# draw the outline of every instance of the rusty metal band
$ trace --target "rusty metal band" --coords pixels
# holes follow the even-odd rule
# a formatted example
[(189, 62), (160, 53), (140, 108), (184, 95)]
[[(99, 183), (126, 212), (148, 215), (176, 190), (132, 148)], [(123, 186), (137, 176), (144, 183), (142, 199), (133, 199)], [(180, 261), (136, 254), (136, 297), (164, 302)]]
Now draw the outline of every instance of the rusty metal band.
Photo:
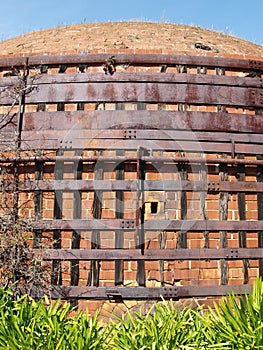
[(97, 250), (77, 249), (48, 249), (44, 250), (38, 249), (30, 249), (30, 252), (36, 256), (41, 256), (42, 259), (46, 260), (50, 260), (54, 259), (59, 260), (81, 260), (85, 261), (90, 260), (101, 260), (110, 261), (120, 259), (130, 261), (140, 260), (151, 261), (163, 260), (167, 261), (184, 260), (216, 260), (221, 259), (234, 260), (247, 259), (255, 260), (263, 257), (263, 248), (235, 248), (237, 249), (228, 248), (208, 249), (210, 248), (196, 249), (145, 249), (143, 255), (140, 249), (101, 249)]
[[(149, 220), (144, 222), (144, 231), (172, 231), (184, 229), (186, 231), (191, 232), (208, 230), (215, 232), (223, 230), (228, 231), (236, 231), (243, 230), (251, 232), (255, 232), (259, 230), (263, 230), (263, 221), (250, 220), (248, 221), (242, 220), (238, 221), (210, 220)], [(110, 219), (68, 220), (62, 220), (58, 219), (56, 220), (46, 220), (32, 221), (31, 226), (35, 229), (42, 229), (47, 231), (60, 229), (61, 230), (80, 230), (87, 231), (91, 230), (106, 231), (116, 231), (114, 230), (132, 231), (136, 230), (136, 219), (127, 219), (123, 220), (119, 219)]]
[[(61, 162), (67, 161), (68, 162), (95, 162), (99, 159), (101, 161), (106, 162), (110, 162), (114, 161), (119, 162), (136, 162), (136, 157), (102, 157), (76, 156), (58, 156), (60, 157), (46, 155), (48, 156), (36, 156), (6, 157), (0, 157), (0, 164), (27, 163), (33, 163), (37, 161), (43, 161), (48, 163)], [(181, 163), (181, 162), (195, 164), (193, 163), (222, 164), (228, 164), (235, 165), (239, 164), (254, 165), (263, 165), (263, 160), (255, 159), (235, 159), (228, 158), (224, 159), (220, 158), (215, 158), (181, 157), (148, 157), (146, 156), (141, 159), (146, 162), (150, 162)]]
[(246, 285), (202, 286), (187, 286), (165, 287), (156, 287), (152, 288), (142, 287), (97, 287), (75, 286), (50, 286), (49, 288), (29, 286), (31, 287), (20, 285), (16, 288), (24, 293), (28, 292), (31, 296), (39, 298), (46, 294), (51, 296), (53, 298), (69, 299), (67, 298), (108, 300), (137, 299), (176, 299), (192, 297), (220, 296), (223, 296), (233, 292), (237, 294), (246, 294), (250, 293), (252, 289), (252, 285)]
[[(181, 55), (157, 54), (115, 54), (117, 64), (144, 65), (162, 65), (164, 64), (173, 66), (178, 64), (185, 65), (192, 67), (197, 66), (233, 68), (238, 69), (243, 69), (247, 70), (251, 69), (258, 70), (262, 69), (263, 61), (250, 59), (241, 59), (217, 57)], [(64, 55), (49, 55), (21, 57), (0, 58), (0, 67), (20, 67), (25, 65), (28, 60), (28, 65), (33, 67), (42, 65), (57, 66), (61, 64), (76, 65), (83, 63), (87, 64), (91, 66), (104, 64), (107, 59), (112, 55), (109, 53), (105, 54), (94, 54)]]
[[(105, 180), (30, 180), (19, 183), (18, 186), (19, 191), (60, 191), (62, 190), (66, 192), (77, 191), (123, 191), (139, 191), (141, 187), (139, 180), (113, 180), (109, 181)], [(259, 182), (245, 181), (236, 182), (226, 181), (214, 182), (198, 181), (162, 180), (144, 180), (144, 191), (179, 191), (183, 190), (192, 192), (193, 191), (199, 192), (199, 191), (222, 192), (237, 192), (254, 193), (263, 192), (263, 183)], [(13, 183), (9, 181), (2, 182), (6, 192), (14, 190)]]

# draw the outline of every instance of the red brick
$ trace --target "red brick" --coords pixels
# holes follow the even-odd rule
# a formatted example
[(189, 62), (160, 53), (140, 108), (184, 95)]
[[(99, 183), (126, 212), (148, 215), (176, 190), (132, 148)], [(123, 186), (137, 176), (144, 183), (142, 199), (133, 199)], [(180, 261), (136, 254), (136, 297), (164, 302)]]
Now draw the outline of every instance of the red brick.
[(190, 267), (194, 269), (194, 268), (205, 269), (209, 269), (218, 268), (218, 261), (212, 260), (207, 261), (201, 260), (194, 260), (190, 262)]
[(125, 271), (124, 278), (125, 281), (134, 281), (135, 283), (136, 279), (136, 271)]
[(90, 315), (94, 315), (95, 312), (101, 308), (104, 303), (104, 301), (98, 301), (88, 300), (90, 301), (80, 299), (78, 303), (79, 308), (84, 310), (87, 309), (87, 310)]

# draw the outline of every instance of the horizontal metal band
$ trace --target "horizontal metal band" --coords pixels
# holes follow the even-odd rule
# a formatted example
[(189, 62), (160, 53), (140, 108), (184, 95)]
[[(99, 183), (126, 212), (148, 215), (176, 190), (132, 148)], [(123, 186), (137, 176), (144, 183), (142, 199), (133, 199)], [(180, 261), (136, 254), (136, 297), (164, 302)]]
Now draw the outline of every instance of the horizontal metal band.
[(222, 259), (231, 260), (248, 259), (252, 260), (256, 259), (263, 258), (263, 248), (255, 248), (251, 249), (247, 248), (235, 248), (237, 249), (227, 248), (209, 249), (205, 248), (201, 249), (167, 249), (145, 249), (143, 252), (139, 249), (47, 249), (43, 250), (39, 249), (30, 249), (28, 253), (32, 252), (35, 256), (39, 256), (45, 260), (79, 260), (83, 261), (92, 260), (101, 260), (105, 261), (120, 260), (134, 261), (138, 260), (151, 261), (163, 260), (167, 261), (184, 260), (215, 260)]
[(36, 138), (33, 140), (21, 140), (21, 150), (43, 149), (47, 150), (62, 149), (67, 150), (72, 149), (95, 150), (127, 150), (136, 151), (141, 145), (143, 143), (145, 149), (151, 151), (151, 150), (172, 151), (177, 152), (177, 151), (197, 153), (219, 153), (236, 154), (241, 153), (246, 155), (259, 154), (263, 154), (263, 144), (251, 143), (214, 142), (195, 140), (191, 141), (181, 140), (178, 141), (172, 140), (146, 139), (142, 140), (133, 138), (131, 139), (88, 139), (84, 138), (66, 139), (47, 139), (44, 134), (43, 137)]
[[(33, 86), (29, 86), (29, 90), (24, 99), (25, 104), (40, 103), (77, 103), (81, 102), (85, 103), (130, 102), (167, 103), (179, 103), (234, 106), (249, 107), (263, 107), (262, 88), (246, 88), (238, 86), (194, 84), (189, 83), (145, 82), (121, 82), (115, 81), (107, 82), (99, 81), (101, 82), (60, 83), (40, 84), (36, 81)], [(11, 80), (10, 90), (7, 86), (1, 95), (1, 104), (13, 104), (14, 96), (10, 91), (16, 84)]]
[(27, 287), (26, 285), (20, 285), (16, 287), (21, 293), (29, 293), (31, 296), (39, 298), (46, 294), (54, 298), (58, 298), (67, 299), (71, 298), (84, 299), (110, 300), (135, 299), (176, 299), (192, 297), (223, 296), (233, 292), (237, 294), (245, 294), (250, 293), (252, 289), (252, 285), (229, 285), (207, 286), (185, 286), (163, 287), (148, 288), (146, 287), (98, 287), (76, 286), (50, 286), (50, 288), (44, 288), (31, 286)]
[(22, 135), (21, 137), (24, 143), (33, 143), (37, 141), (40, 143), (57, 142), (60, 147), (73, 145), (78, 142), (81, 144), (86, 142), (87, 145), (91, 141), (96, 142), (96, 140), (114, 140), (117, 142), (124, 140), (165, 140), (172, 141), (180, 145), (180, 141), (205, 142), (213, 142), (217, 143), (221, 142), (230, 143), (240, 143), (263, 144), (263, 139), (262, 134), (255, 134), (243, 133), (242, 131), (230, 132), (193, 131), (175, 130), (161, 130), (151, 129), (149, 125), (149, 129), (122, 128), (124, 129), (102, 129), (98, 130), (84, 129), (77, 129), (67, 130), (69, 129), (59, 130), (59, 136), (58, 134), (58, 130), (45, 129), (33, 131), (22, 131)]
[[(225, 86), (196, 85), (192, 84), (146, 83), (136, 83), (132, 82), (126, 83), (119, 83), (108, 82), (102, 83), (55, 84), (37, 85), (35, 90), (25, 96), (25, 103), (55, 103), (62, 102), (66, 103), (89, 102), (133, 102), (166, 103), (179, 103), (202, 104), (250, 107), (263, 107), (263, 101), (258, 96), (263, 89), (253, 89), (256, 95), (252, 96), (252, 91), (241, 87)], [(2, 97), (1, 101), (4, 104), (14, 101), (7, 95)]]
[[(166, 180), (86, 180), (28, 180), (18, 184), (18, 191), (62, 191), (69, 192), (77, 190), (80, 191), (135, 191), (142, 190), (142, 185), (144, 191), (193, 191), (200, 192), (198, 191), (221, 192), (237, 192), (254, 193), (263, 192), (263, 182), (249, 182), (243, 181), (236, 182), (224, 181), (216, 182), (194, 181)], [(6, 181), (3, 185), (6, 191), (11, 191), (15, 189), (15, 183)]]
[(160, 130), (183, 131), (183, 130), (204, 132), (205, 131), (211, 132), (244, 133), (262, 133), (263, 127), (263, 118), (260, 116), (228, 113), (208, 112), (195, 112), (187, 111), (183, 112), (175, 111), (137, 111), (127, 110), (123, 111), (117, 110), (96, 110), (92, 111), (58, 112), (45, 112), (25, 113), (23, 116), (23, 124), (22, 131), (33, 131), (35, 132), (45, 130), (63, 130), (67, 129), (69, 133), (79, 130), (97, 130), (118, 129), (122, 130), (129, 129), (140, 130), (155, 129), (156, 131)]
[[(143, 227), (145, 231), (176, 231), (180, 230), (185, 231), (212, 231), (216, 232), (221, 231), (250, 231), (254, 232), (259, 231), (263, 231), (263, 221), (249, 220), (230, 221), (208, 220), (149, 220), (144, 222)], [(105, 219), (97, 220), (99, 219), (81, 220), (40, 220), (36, 222), (32, 221), (31, 224), (32, 228), (36, 229), (51, 230), (57, 229), (66, 230), (80, 230), (87, 231), (91, 230), (106, 231), (113, 231), (117, 230), (130, 231), (134, 231), (136, 227), (135, 219), (127, 219), (123, 220), (117, 219)]]
[[(39, 87), (44, 84), (66, 84), (89, 83), (99, 83), (103, 84), (109, 82), (119, 83), (119, 84), (128, 82), (147, 83), (159, 83), (180, 84), (187, 83), (185, 84), (217, 86), (226, 86), (259, 88), (263, 88), (263, 79), (255, 77), (256, 78), (220, 75), (198, 74), (165, 73), (152, 73), (142, 72), (124, 73), (120, 72), (113, 75), (106, 75), (103, 73), (91, 73), (75, 74), (48, 74), (39, 75), (37, 78), (33, 77), (28, 79), (28, 85), (33, 84)], [(0, 86), (7, 83), (6, 79), (2, 78), (0, 81)], [(15, 79), (13, 78), (9, 81), (11, 82)]]
[[(243, 59), (206, 56), (177, 55), (167, 54), (118, 54), (114, 53), (116, 60), (116, 64), (145, 65), (162, 65), (164, 64), (172, 66), (180, 64), (189, 66), (190, 67), (199, 66), (232, 68), (250, 70), (258, 70), (262, 69), (263, 61), (261, 60)], [(66, 64), (74, 66), (83, 63), (93, 66), (95, 65), (104, 64), (107, 59), (112, 56), (110, 53), (92, 54), (87, 53), (87, 54), (44, 55), (23, 57), (18, 57), (0, 58), (0, 67), (19, 67), (27, 65), (34, 67), (42, 65), (56, 66), (60, 64)]]
[[(0, 164), (10, 164), (14, 163), (18, 164), (22, 163), (49, 162), (47, 163), (74, 162), (88, 162), (90, 163), (103, 162), (105, 166), (110, 162), (118, 162), (116, 163), (125, 162), (136, 162), (138, 158), (130, 156), (124, 157), (126, 156), (51, 156), (47, 155), (41, 156), (36, 155), (34, 156), (19, 156), (0, 157)], [(165, 157), (159, 156), (154, 157), (152, 156), (144, 156), (139, 159), (144, 162), (151, 163), (161, 162), (168, 165), (174, 170), (175, 163), (198, 164), (204, 163), (217, 165), (218, 164), (226, 164), (235, 165), (240, 164), (251, 165), (263, 165), (263, 159), (249, 159), (227, 158), (205, 158), (196, 157), (192, 157), (163, 156)], [(169, 171), (166, 169), (167, 173)], [(112, 164), (111, 167), (112, 170)]]

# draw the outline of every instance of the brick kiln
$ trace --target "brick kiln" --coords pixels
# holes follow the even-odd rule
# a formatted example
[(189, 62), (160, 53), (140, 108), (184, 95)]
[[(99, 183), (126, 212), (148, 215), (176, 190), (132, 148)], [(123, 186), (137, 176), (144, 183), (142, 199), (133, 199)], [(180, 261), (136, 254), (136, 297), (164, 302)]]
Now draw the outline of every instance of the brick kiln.
[[(167, 298), (177, 299), (195, 297), (201, 302), (209, 302), (207, 297), (219, 297), (233, 289), (242, 293), (247, 292), (256, 276), (263, 274), (263, 137), (263, 83), (262, 79), (263, 51), (262, 47), (237, 38), (199, 28), (168, 24), (124, 22), (120, 23), (99, 23), (71, 26), (35, 32), (0, 43), (1, 95), (1, 162), (13, 180), (8, 191), (16, 189), (19, 203), (17, 215), (30, 219), (32, 253), (41, 255), (46, 263), (50, 261), (50, 292), (52, 296), (78, 301), (80, 307), (88, 306), (92, 312), (107, 300), (121, 302), (128, 307), (140, 300)], [(32, 293), (42, 293), (39, 286)]]

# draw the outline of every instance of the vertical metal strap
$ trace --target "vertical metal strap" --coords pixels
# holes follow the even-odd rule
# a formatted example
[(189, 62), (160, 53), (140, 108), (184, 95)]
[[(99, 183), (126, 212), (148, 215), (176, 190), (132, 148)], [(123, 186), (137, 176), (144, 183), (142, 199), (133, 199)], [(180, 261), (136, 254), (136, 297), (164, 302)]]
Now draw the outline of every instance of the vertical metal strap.
[[(158, 233), (158, 248), (161, 249), (165, 249), (166, 245), (166, 235), (167, 237), (166, 231), (163, 231)], [(161, 285), (163, 286), (165, 281), (164, 280), (164, 260), (159, 260), (159, 264), (160, 278)]]
[[(186, 219), (187, 213), (187, 195), (186, 191), (181, 191), (180, 194), (181, 216), (181, 220), (182, 220)], [(183, 230), (182, 230), (178, 233), (177, 244), (177, 248), (187, 248), (187, 232)], [(185, 165), (185, 164), (180, 162), (178, 166), (179, 175), (182, 182), (183, 181), (188, 179), (187, 171)], [(187, 67), (184, 65), (177, 65), (177, 69), (178, 73), (185, 74), (187, 74)], [(187, 104), (179, 103), (178, 106), (178, 111), (185, 111), (189, 108)], [(184, 152), (180, 152), (180, 156), (184, 157)]]
[[(200, 194), (200, 206), (202, 218), (204, 220), (208, 220), (208, 218), (206, 210), (206, 198), (207, 194), (205, 191), (201, 191)], [(202, 163), (201, 162), (199, 175), (200, 181), (207, 183), (207, 171), (205, 163)], [(204, 248), (209, 248), (209, 232), (210, 231), (206, 230), (204, 232), (203, 230), (204, 242)]]
[[(137, 158), (137, 177), (139, 181), (140, 185), (140, 199), (141, 197), (140, 205), (136, 207), (137, 213), (136, 218), (137, 238), (138, 242), (136, 248), (140, 249), (143, 255), (144, 251), (144, 187), (144, 183), (145, 175), (143, 166), (141, 158), (144, 152), (142, 148), (139, 148)], [(145, 278), (145, 261), (141, 260), (137, 262), (137, 274), (136, 279), (139, 286), (145, 286), (146, 281)], [(146, 110), (146, 103), (140, 101), (137, 105), (137, 110)]]
[[(228, 216), (228, 193), (226, 192), (220, 192), (219, 195), (219, 220), (227, 220)], [(221, 259), (221, 284), (224, 285), (228, 284), (228, 282), (227, 263), (225, 259)], [(219, 167), (219, 181), (226, 181), (228, 180), (228, 176), (227, 165), (225, 164), (220, 164)], [(228, 245), (227, 240), (227, 231), (220, 231), (220, 248), (227, 248)], [(222, 154), (221, 158), (226, 158), (227, 156), (226, 154)]]
[[(159, 249), (165, 249), (166, 245), (166, 238), (167, 236), (166, 231), (162, 231), (164, 232), (158, 232), (158, 245)], [(160, 279), (161, 285), (164, 285), (164, 260), (159, 260), (159, 265)], [(165, 104), (160, 103), (159, 105), (158, 103), (158, 110), (165, 110)], [(165, 65), (161, 67), (161, 73), (165, 73), (167, 69), (167, 66)], [(158, 151), (158, 156), (162, 156), (163, 155), (163, 151)]]
[[(53, 260), (52, 265), (52, 270), (51, 283), (55, 285), (62, 285), (62, 268), (61, 261), (57, 260)], [(63, 192), (59, 190), (60, 191), (55, 191), (54, 200), (54, 219), (62, 219)], [(61, 249), (61, 230), (53, 230), (53, 249)], [(55, 169), (55, 180), (63, 180), (63, 174), (64, 162), (56, 162)], [(57, 103), (57, 111), (64, 111), (65, 107), (65, 103)], [(61, 156), (65, 153), (63, 149), (59, 149), (56, 153), (57, 156)]]
[[(74, 191), (73, 194), (73, 218), (76, 219), (81, 219), (82, 201), (82, 195), (81, 191)], [(79, 261), (77, 260), (71, 260), (71, 285), (76, 286), (78, 285), (79, 277)], [(80, 231), (76, 230), (73, 230), (72, 235), (72, 241), (71, 248), (74, 249), (80, 249), (80, 241), (81, 235)], [(82, 162), (75, 162), (74, 165), (74, 179), (77, 180), (81, 180), (82, 178)], [(77, 156), (81, 156), (82, 152), (82, 150), (80, 149), (75, 151), (75, 155)]]
[[(90, 265), (90, 269), (88, 278), (87, 285), (99, 286), (100, 261), (98, 260), (93, 260)], [(102, 199), (103, 191), (94, 191), (94, 196), (92, 208), (93, 219), (101, 219), (102, 213)], [(92, 231), (91, 244), (91, 249), (101, 249), (100, 231)], [(94, 176), (94, 180), (103, 180), (104, 170), (103, 163), (99, 161), (95, 163)], [(102, 155), (102, 151), (97, 151), (98, 155)], [(96, 156), (96, 150), (95, 153)]]
[[(258, 220), (263, 220), (263, 194), (262, 192), (258, 192), (257, 194)], [(257, 182), (263, 182), (263, 165), (259, 165), (257, 168), (257, 175), (256, 173)], [(263, 231), (258, 231), (258, 248), (263, 248)], [(259, 259), (259, 277), (260, 275), (263, 279), (263, 259)], [(261, 116), (262, 118), (263, 110), (259, 108), (255, 110), (255, 115)], [(263, 155), (261, 155), (263, 154), (257, 155), (257, 160), (263, 160)]]
[[(182, 190), (180, 193), (181, 216), (181, 220), (185, 220), (187, 216), (187, 195), (186, 191)], [(177, 244), (177, 248), (187, 248), (187, 231), (183, 230), (181, 230), (178, 234)], [(187, 171), (185, 164), (180, 162), (180, 164), (178, 164), (178, 168), (179, 174), (181, 181), (185, 181), (188, 180), (188, 176)], [(183, 156), (183, 154), (180, 155)]]
[[(73, 219), (81, 219), (82, 203), (82, 191), (73, 191)], [(77, 286), (79, 281), (79, 260), (73, 260), (70, 262), (71, 280), (71, 285)], [(72, 235), (72, 240), (71, 249), (80, 249), (81, 232), (77, 230), (73, 230)], [(74, 163), (74, 180), (81, 180), (82, 178), (83, 163), (78, 161)], [(84, 110), (84, 103), (77, 103), (77, 110)], [(82, 150), (78, 148), (75, 152), (75, 156), (82, 156)], [(76, 304), (76, 301), (72, 301), (71, 304)]]
[[(187, 66), (185, 65), (177, 65), (176, 68), (177, 68), (177, 72), (181, 74), (187, 74)], [(178, 111), (186, 111), (188, 108), (188, 104), (184, 103), (178, 103)]]
[[(81, 219), (82, 203), (82, 192), (77, 190), (73, 192), (73, 219)], [(70, 260), (70, 274), (71, 280), (70, 284), (73, 286), (77, 286), (79, 282), (79, 260)], [(72, 238), (71, 249), (80, 249), (81, 231), (77, 230), (72, 230)], [(74, 163), (74, 180), (82, 180), (82, 173), (83, 163), (78, 161)], [(75, 307), (78, 306), (78, 299), (75, 298), (70, 300), (71, 307)], [(80, 149), (75, 151), (75, 156), (82, 156), (82, 150)]]
[[(246, 207), (245, 196), (245, 192), (238, 192), (237, 199), (238, 197), (238, 207), (239, 219), (242, 220), (246, 220)], [(242, 163), (237, 166), (237, 172), (236, 176), (238, 181), (245, 181), (245, 167)], [(239, 238), (239, 247), (241, 248), (245, 248), (247, 247), (246, 236), (246, 231), (240, 231), (238, 232)], [(248, 274), (249, 260), (247, 259), (243, 259), (243, 266), (244, 280), (244, 284), (248, 284)], [(242, 154), (238, 154), (237, 157), (239, 159), (244, 159), (244, 155)]]
[[(116, 191), (116, 204), (115, 215), (116, 219), (123, 219), (124, 217), (124, 195), (123, 191)], [(115, 285), (122, 285), (124, 281), (124, 277), (123, 260), (116, 260), (115, 263)], [(123, 230), (116, 230), (115, 233), (115, 249), (122, 249), (124, 246), (124, 239)], [(118, 164), (115, 170), (116, 180), (124, 180), (124, 163), (122, 162)], [(124, 110), (124, 103), (116, 103), (116, 110)], [(124, 156), (125, 152), (124, 150), (117, 150), (116, 152), (116, 156)]]
[(146, 103), (142, 102), (138, 102), (137, 105), (137, 110), (146, 110)]
[[(41, 112), (44, 111), (42, 112), (46, 111), (47, 105), (46, 107), (46, 103), (38, 103), (37, 108), (37, 112)], [(40, 66), (40, 73), (43, 74), (47, 74), (48, 70), (48, 66)]]
[[(257, 194), (258, 220), (263, 220), (263, 194), (262, 192), (258, 192)], [(263, 165), (259, 165), (257, 169), (257, 182), (263, 182)], [(263, 248), (263, 231), (258, 231), (258, 248)], [(259, 259), (259, 277), (260, 275), (263, 279), (263, 259)], [(257, 158), (259, 160), (263, 160), (263, 155), (258, 155)]]
[[(219, 220), (227, 220), (228, 212), (228, 193), (224, 192), (220, 192), (219, 195)], [(221, 265), (221, 284), (224, 285), (228, 284), (228, 282), (227, 263), (225, 259), (221, 259), (220, 263)], [(219, 181), (227, 181), (228, 177), (227, 169), (227, 165), (222, 164), (220, 165), (219, 166)], [(227, 232), (225, 231), (220, 231), (220, 247), (222, 248), (226, 248), (228, 244), (227, 243)], [(225, 69), (221, 67), (217, 67), (216, 70), (216, 75), (225, 75)], [(217, 108), (217, 112), (222, 113), (226, 113), (226, 107), (222, 105), (218, 105)], [(228, 157), (224, 154), (222, 154), (222, 158)]]
[[(206, 211), (206, 199), (207, 193), (203, 191), (201, 191), (200, 194), (200, 206), (202, 218), (204, 220), (208, 220), (208, 217)], [(200, 166), (199, 177), (200, 181), (203, 181), (207, 183), (207, 170), (206, 165), (205, 163), (201, 163)], [(207, 230), (203, 231), (204, 241), (204, 248), (209, 248), (209, 232)], [(197, 67), (197, 74), (203, 74), (203, 75), (207, 74), (207, 67), (205, 66), (201, 66)], [(200, 156), (204, 156), (202, 153)]]
[[(139, 147), (137, 153), (137, 176), (139, 184), (139, 187), (137, 195), (136, 212), (136, 235), (135, 239), (136, 243), (136, 248), (141, 250), (141, 253), (144, 254), (145, 241), (144, 232), (144, 184), (145, 176), (144, 165), (141, 159), (144, 153), (143, 149)], [(145, 286), (146, 281), (145, 278), (145, 263), (142, 259), (137, 262), (137, 274), (136, 279), (139, 286)]]
[[(220, 75), (225, 75), (225, 68), (219, 67), (218, 67), (214, 70), (216, 71), (216, 75), (222, 76)], [(218, 105), (217, 108), (217, 112), (220, 112), (225, 113), (226, 111), (226, 106), (222, 105)]]
[[(52, 270), (51, 283), (54, 285), (61, 285), (62, 283), (62, 278), (61, 261), (57, 260), (53, 260), (52, 265)], [(61, 190), (57, 190), (56, 192), (55, 190), (54, 201), (54, 219), (62, 219), (63, 192)], [(61, 230), (57, 229), (53, 231), (53, 249), (61, 249)], [(64, 166), (63, 162), (58, 161), (60, 162), (56, 162), (55, 171), (55, 180), (62, 180), (63, 178), (63, 170)], [(59, 149), (56, 154), (57, 156), (61, 156), (64, 154), (64, 150), (60, 149)]]
[(23, 126), (23, 119), (25, 108), (26, 97), (27, 83), (29, 73), (28, 64), (28, 58), (24, 67), (23, 74), (23, 75), (20, 82), (21, 86), (19, 86), (19, 99), (18, 114), (17, 133), (17, 139), (16, 141), (18, 150), (21, 146), (21, 138)]
[[(162, 73), (166, 73), (168, 67), (166, 66), (168, 65), (162, 65), (160, 71)], [(165, 103), (159, 103), (158, 106), (158, 110), (165, 110)]]
[[(38, 190), (37, 189), (34, 193), (34, 220), (38, 221), (42, 219), (42, 191)], [(33, 248), (41, 248), (42, 236), (42, 231), (40, 230), (34, 230), (33, 243)], [(43, 176), (43, 162), (35, 162), (35, 181), (42, 180)]]
[[(20, 156), (21, 140), (22, 133), (23, 129), (23, 119), (25, 108), (25, 102), (27, 83), (27, 78), (29, 73), (28, 66), (28, 58), (24, 67), (23, 74), (20, 82), (20, 86), (18, 88), (18, 105), (16, 138), (16, 150), (15, 148), (16, 155)], [(12, 216), (15, 224), (19, 218), (19, 164), (15, 161), (13, 165), (14, 167), (13, 173), (14, 177), (14, 187), (15, 189), (13, 193), (13, 209)], [(13, 281), (20, 281), (21, 273), (19, 269), (15, 268), (13, 270)], [(18, 255), (17, 246), (14, 253), (14, 259), (16, 260)]]
[[(123, 191), (116, 191), (116, 210), (115, 215), (116, 219), (123, 219), (124, 215), (124, 195)], [(123, 284), (124, 277), (123, 264), (123, 260), (116, 260), (115, 263), (115, 285), (119, 285)], [(123, 248), (124, 244), (124, 241), (123, 230), (116, 230), (115, 233), (115, 249), (119, 249)], [(124, 180), (124, 163), (119, 163), (115, 170), (116, 177), (116, 180)], [(122, 156), (124, 155), (124, 151), (120, 150), (116, 151), (116, 156)]]
[[(42, 218), (42, 191), (38, 190), (34, 192), (34, 220), (41, 220)], [(35, 162), (35, 179), (36, 181), (44, 179), (43, 178), (43, 172), (44, 166), (43, 162)], [(33, 248), (41, 248), (42, 238), (42, 231), (40, 230), (34, 230), (33, 244)], [(42, 103), (44, 104), (38, 104), (37, 109), (38, 112), (47, 110), (46, 109), (46, 104)]]
[[(27, 83), (27, 78), (29, 73), (28, 66), (28, 58), (26, 64), (24, 67), (23, 71), (23, 75), (21, 78), (17, 93), (18, 95), (18, 110), (17, 117), (16, 140), (16, 149), (17, 155), (19, 155), (21, 144), (21, 139), (23, 128), (23, 119), (25, 108), (25, 102)], [(14, 166), (14, 181), (15, 189), (13, 197), (13, 213), (14, 219), (16, 222), (18, 218), (19, 204), (19, 190), (18, 192), (19, 174), (18, 165), (15, 161)]]

